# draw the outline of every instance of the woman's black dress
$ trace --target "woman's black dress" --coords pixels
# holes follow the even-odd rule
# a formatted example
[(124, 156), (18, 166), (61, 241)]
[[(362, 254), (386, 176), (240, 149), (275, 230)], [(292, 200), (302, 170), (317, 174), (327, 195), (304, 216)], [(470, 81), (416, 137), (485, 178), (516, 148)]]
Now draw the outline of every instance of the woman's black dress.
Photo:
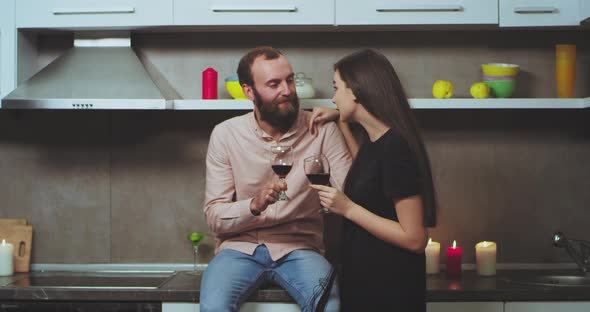
[[(425, 256), (407, 251), (382, 241), (351, 221), (345, 220), (343, 226), (341, 286), (341, 303), (342, 311), (397, 311), (420, 312), (426, 310), (425, 297), (426, 292), (425, 279)], [(391, 129), (374, 142), (368, 142), (362, 145), (350, 170), (344, 188), (345, 194), (357, 204), (382, 217), (398, 221), (393, 200), (420, 194), (420, 179), (416, 160), (408, 145)]]

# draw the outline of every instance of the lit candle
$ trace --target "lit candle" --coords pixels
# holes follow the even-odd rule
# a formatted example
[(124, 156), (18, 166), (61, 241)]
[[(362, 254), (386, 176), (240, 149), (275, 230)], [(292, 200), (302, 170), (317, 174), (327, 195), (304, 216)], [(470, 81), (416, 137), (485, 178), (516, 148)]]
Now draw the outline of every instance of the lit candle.
[(439, 273), (439, 269), (440, 247), (440, 243), (432, 241), (430, 238), (427, 245), (425, 249), (426, 263), (426, 274), (435, 274)]
[(0, 276), (9, 276), (13, 275), (13, 269), (14, 271), (13, 262), (13, 245), (8, 243), (7, 244), (4, 238), (0, 247)]
[(447, 247), (446, 252), (446, 270), (448, 275), (455, 277), (461, 275), (461, 259), (462, 251), (461, 247), (456, 246), (456, 242), (454, 239), (453, 246)]
[(475, 244), (476, 254), (476, 267), (478, 275), (487, 276), (492, 276), (496, 274), (496, 256), (497, 252), (496, 243), (487, 241), (483, 241)]

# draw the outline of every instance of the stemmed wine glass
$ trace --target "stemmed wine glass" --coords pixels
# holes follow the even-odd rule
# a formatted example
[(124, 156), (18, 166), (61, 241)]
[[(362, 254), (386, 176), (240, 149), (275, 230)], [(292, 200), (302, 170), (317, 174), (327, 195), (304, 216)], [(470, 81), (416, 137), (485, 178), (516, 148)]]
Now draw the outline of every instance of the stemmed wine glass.
[[(330, 184), (330, 166), (328, 160), (326, 156), (322, 154), (317, 154), (304, 159), (304, 170), (307, 177), (311, 184), (315, 184), (329, 186)], [(321, 213), (328, 213), (330, 212), (327, 208), (323, 207), (318, 211)]]
[[(271, 151), (270, 160), (272, 168), (275, 173), (284, 184), (285, 178), (290, 171), (292, 167), (293, 163), (293, 150), (291, 146), (273, 145), (275, 146), (271, 146)], [(287, 200), (289, 199), (284, 190), (280, 192), (278, 200), (281, 201)]]
[(199, 247), (202, 242), (203, 238), (204, 240), (205, 235), (204, 233), (196, 232), (192, 232), (187, 235), (187, 239), (190, 241), (193, 248), (194, 262), (194, 269), (193, 271), (188, 273), (188, 274), (195, 275), (199, 275), (203, 272), (199, 270), (199, 260), (200, 262), (199, 253)]

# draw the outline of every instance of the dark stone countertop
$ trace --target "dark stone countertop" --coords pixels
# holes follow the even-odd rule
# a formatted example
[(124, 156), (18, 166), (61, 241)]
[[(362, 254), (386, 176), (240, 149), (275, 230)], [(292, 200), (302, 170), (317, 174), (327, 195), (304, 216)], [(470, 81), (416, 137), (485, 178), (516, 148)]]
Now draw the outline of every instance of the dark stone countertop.
[[(494, 277), (480, 277), (473, 271), (464, 271), (461, 277), (457, 279), (448, 279), (444, 273), (427, 276), (427, 301), (434, 302), (479, 301), (590, 301), (590, 287), (564, 287), (523, 285), (510, 282), (506, 279), (526, 278), (530, 276), (555, 274), (568, 275), (580, 275), (580, 271), (568, 270), (502, 270)], [(200, 275), (196, 276), (182, 270), (158, 289), (81, 289), (16, 287), (9, 285), (17, 280), (27, 279), (30, 275), (26, 273), (19, 273), (9, 277), (0, 277), (0, 301), (103, 301), (170, 302), (198, 302), (199, 298)], [(293, 302), (286, 292), (276, 287), (266, 287), (255, 292), (248, 300), (258, 302)]]

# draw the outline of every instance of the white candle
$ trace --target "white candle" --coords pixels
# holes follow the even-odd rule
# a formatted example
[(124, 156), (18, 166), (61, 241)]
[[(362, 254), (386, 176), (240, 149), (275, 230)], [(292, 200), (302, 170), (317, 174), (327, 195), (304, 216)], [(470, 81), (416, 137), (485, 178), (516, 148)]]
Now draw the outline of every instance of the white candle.
[(13, 245), (8, 243), (7, 244), (4, 238), (0, 247), (0, 276), (9, 276), (13, 275), (13, 269), (14, 271), (13, 262)]
[(496, 256), (497, 252), (496, 243), (487, 241), (483, 241), (475, 244), (476, 254), (476, 267), (478, 275), (487, 276), (492, 276), (496, 274)]
[(426, 274), (435, 274), (439, 273), (440, 246), (440, 243), (432, 241), (429, 237), (428, 243), (425, 249), (426, 263)]

